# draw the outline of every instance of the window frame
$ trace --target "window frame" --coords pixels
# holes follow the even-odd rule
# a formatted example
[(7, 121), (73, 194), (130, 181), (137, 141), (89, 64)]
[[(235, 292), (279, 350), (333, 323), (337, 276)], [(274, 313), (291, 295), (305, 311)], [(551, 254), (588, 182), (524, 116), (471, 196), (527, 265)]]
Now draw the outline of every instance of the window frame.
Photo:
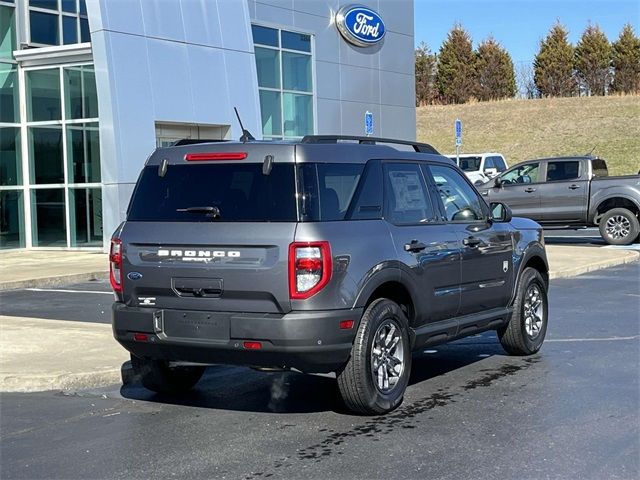
[[(278, 46), (256, 43), (252, 40), (254, 48), (254, 57), (256, 48), (273, 50), (278, 52), (279, 66), (279, 88), (263, 87), (258, 84), (258, 95), (260, 95), (260, 91), (269, 91), (279, 94), (280, 112), (280, 135), (263, 135), (264, 140), (295, 140), (300, 139), (305, 135), (295, 136), (285, 135), (284, 98), (286, 94), (311, 96), (311, 103), (312, 131), (306, 134), (315, 134), (317, 131), (317, 117), (314, 112), (317, 112), (317, 86), (315, 55), (316, 50), (315, 39), (315, 35), (311, 32), (298, 29), (290, 26), (265, 22), (251, 22), (251, 27), (255, 26), (265, 28), (272, 29), (277, 31)], [(286, 89), (284, 87), (284, 70), (283, 53), (289, 53), (309, 56), (311, 65), (311, 92)], [(296, 34), (307, 35), (310, 37), (310, 52), (282, 47), (282, 31)], [(258, 74), (256, 62), (256, 77)]]

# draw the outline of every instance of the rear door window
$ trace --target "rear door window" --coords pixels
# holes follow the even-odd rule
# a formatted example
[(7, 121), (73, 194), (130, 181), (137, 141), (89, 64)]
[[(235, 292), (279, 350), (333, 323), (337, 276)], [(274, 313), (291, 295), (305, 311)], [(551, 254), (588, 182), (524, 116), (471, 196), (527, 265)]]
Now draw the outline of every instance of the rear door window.
[[(189, 165), (169, 165), (164, 177), (158, 176), (158, 166), (147, 166), (143, 171), (133, 194), (128, 213), (128, 221), (208, 222), (214, 220), (226, 222), (288, 222), (297, 221), (294, 171), (294, 164), (274, 164), (270, 175), (263, 175), (262, 164), (191, 164)], [(215, 218), (205, 209), (216, 206), (220, 218)]]
[(573, 180), (579, 178), (580, 174), (579, 170), (580, 162), (578, 161), (550, 161), (547, 165), (547, 170), (546, 179), (548, 182)]
[(435, 220), (434, 208), (431, 203), (421, 169), (418, 164), (402, 163), (386, 163), (384, 169), (386, 216), (387, 220), (396, 225), (409, 225), (425, 223)]

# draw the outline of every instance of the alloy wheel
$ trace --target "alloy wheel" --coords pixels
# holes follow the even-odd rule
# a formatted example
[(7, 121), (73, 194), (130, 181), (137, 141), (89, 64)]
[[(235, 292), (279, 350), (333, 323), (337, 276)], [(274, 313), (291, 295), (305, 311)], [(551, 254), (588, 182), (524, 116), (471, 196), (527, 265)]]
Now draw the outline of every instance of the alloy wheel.
[(386, 394), (393, 390), (398, 383), (404, 371), (404, 347), (401, 329), (397, 323), (391, 319), (386, 319), (378, 328), (375, 334), (371, 351), (371, 367), (374, 383), (379, 391)]

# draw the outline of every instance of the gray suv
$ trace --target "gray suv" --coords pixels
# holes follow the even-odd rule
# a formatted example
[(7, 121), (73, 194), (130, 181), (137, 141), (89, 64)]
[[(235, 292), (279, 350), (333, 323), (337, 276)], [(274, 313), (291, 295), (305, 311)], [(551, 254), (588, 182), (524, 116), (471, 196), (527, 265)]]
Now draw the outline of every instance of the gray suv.
[(334, 372), (346, 406), (354, 412), (380, 415), (400, 405), (410, 376), (413, 351), (494, 329), (507, 352), (517, 355), (530, 355), (540, 350), (547, 328), (548, 268), (541, 226), (531, 220), (511, 217), (509, 208), (499, 203), (488, 205), (455, 164), (428, 145), (367, 137), (309, 136), (297, 142), (178, 142), (175, 146), (157, 149), (148, 159), (136, 185), (125, 220), (113, 235), (110, 255), (111, 283), (117, 297), (113, 309), (113, 335), (131, 354), (132, 366), (145, 387), (157, 392), (180, 392), (195, 386), (209, 363), (237, 364), (266, 369), (290, 369), (308, 373)]

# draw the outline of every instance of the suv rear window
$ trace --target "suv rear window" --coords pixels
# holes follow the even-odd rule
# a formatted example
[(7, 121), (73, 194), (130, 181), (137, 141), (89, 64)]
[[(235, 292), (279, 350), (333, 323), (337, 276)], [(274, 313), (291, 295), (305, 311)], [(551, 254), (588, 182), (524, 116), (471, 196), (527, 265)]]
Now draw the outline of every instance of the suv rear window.
[(478, 171), (480, 168), (482, 160), (482, 157), (463, 157), (465, 158), (460, 158), (459, 162), (459, 166), (461, 170), (466, 171)]
[[(147, 166), (143, 171), (136, 187), (129, 207), (128, 221), (211, 222), (212, 218), (204, 211), (195, 211), (194, 207), (218, 207), (220, 214), (219, 222), (294, 222), (297, 218), (295, 195), (294, 164), (274, 164), (270, 175), (263, 175), (262, 164), (255, 164), (211, 164), (189, 165), (169, 165), (164, 177), (158, 176), (158, 166)], [(191, 212), (183, 211), (191, 207)]]

